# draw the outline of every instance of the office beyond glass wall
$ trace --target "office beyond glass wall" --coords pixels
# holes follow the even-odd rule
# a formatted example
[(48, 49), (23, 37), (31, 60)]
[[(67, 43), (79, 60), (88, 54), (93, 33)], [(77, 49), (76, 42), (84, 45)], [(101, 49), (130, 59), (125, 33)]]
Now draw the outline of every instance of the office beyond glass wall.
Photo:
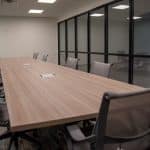
[(135, 84), (146, 87), (150, 87), (150, 31), (149, 27), (150, 23), (150, 0), (117, 0), (84, 13), (73, 17), (58, 23), (58, 63), (63, 66), (67, 57), (75, 57), (79, 59), (78, 69), (83, 71), (90, 72), (91, 67), (93, 61), (98, 61), (108, 63), (114, 63), (113, 67), (111, 71), (111, 78), (122, 81)]

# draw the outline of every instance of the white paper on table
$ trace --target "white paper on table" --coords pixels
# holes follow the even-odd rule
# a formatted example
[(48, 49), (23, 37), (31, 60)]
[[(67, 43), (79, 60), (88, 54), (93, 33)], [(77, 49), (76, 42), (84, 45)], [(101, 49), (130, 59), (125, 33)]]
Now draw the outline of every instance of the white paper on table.
[(25, 63), (27, 64), (23, 64), (24, 68), (29, 69), (31, 68), (31, 64)]
[(23, 65), (25, 66), (29, 66), (31, 65), (27, 63), (25, 64)]
[(40, 74), (40, 77), (43, 79), (48, 79), (56, 77), (55, 76), (55, 74), (53, 73), (43, 73), (45, 74)]

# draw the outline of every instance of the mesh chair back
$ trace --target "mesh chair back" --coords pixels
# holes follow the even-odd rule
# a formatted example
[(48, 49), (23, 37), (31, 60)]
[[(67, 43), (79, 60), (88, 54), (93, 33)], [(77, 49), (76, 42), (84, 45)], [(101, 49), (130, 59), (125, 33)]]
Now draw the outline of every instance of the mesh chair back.
[(77, 68), (78, 60), (77, 58), (68, 57), (66, 64), (66, 66), (72, 68), (72, 69), (76, 69)]
[(108, 64), (100, 62), (94, 61), (92, 65), (91, 72), (91, 73), (102, 76), (107, 77), (111, 76), (110, 75), (110, 72), (112, 64)]
[(106, 93), (104, 94), (101, 106), (95, 129), (96, 139), (96, 150), (100, 150), (99, 149), (103, 150), (104, 146), (104, 143), (106, 143), (108, 139), (117, 139), (116, 144), (117, 142), (121, 143), (128, 142), (142, 138), (150, 133), (150, 89), (147, 89), (142, 91), (133, 93), (125, 94), (118, 94)]
[(37, 59), (39, 55), (39, 54), (40, 53), (36, 52), (34, 53), (33, 54), (33, 59)]
[(44, 54), (42, 58), (42, 61), (46, 62), (48, 57), (48, 54)]

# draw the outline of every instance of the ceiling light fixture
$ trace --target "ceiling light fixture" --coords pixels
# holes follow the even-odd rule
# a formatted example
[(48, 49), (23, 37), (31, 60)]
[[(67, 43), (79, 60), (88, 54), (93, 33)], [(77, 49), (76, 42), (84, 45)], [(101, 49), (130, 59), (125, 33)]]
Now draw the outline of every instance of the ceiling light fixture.
[[(133, 19), (136, 20), (142, 19), (142, 17), (138, 16), (134, 16)], [(129, 20), (129, 17), (126, 19)]]
[(111, 8), (113, 9), (124, 10), (129, 8), (129, 5), (118, 5), (116, 6)]
[(44, 10), (32, 9), (31, 9), (27, 12), (30, 14), (41, 14), (45, 11)]
[(142, 17), (136, 16), (134, 16), (133, 19), (135, 20), (142, 19)]
[(48, 3), (52, 4), (56, 2), (56, 0), (38, 0), (38, 3)]
[(101, 17), (105, 15), (103, 14), (98, 13), (94, 13), (89, 16), (96, 17)]

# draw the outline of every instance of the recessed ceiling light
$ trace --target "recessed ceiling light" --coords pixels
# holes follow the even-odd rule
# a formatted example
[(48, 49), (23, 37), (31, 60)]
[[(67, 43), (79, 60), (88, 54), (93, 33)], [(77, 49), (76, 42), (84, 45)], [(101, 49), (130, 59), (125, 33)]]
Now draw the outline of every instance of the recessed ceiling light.
[(38, 3), (50, 3), (51, 4), (56, 2), (56, 0), (38, 0)]
[(135, 20), (142, 19), (142, 17), (136, 16), (134, 16), (133, 19)]
[(100, 17), (105, 15), (103, 14), (98, 13), (94, 13), (89, 16), (96, 17)]
[(111, 8), (114, 9), (124, 10), (129, 8), (129, 5), (118, 5), (114, 7)]
[(41, 14), (45, 11), (44, 10), (32, 9), (31, 9), (27, 12), (30, 14)]
[[(142, 17), (138, 16), (134, 16), (133, 19), (136, 20), (142, 19)], [(129, 20), (129, 17), (126, 19)]]

